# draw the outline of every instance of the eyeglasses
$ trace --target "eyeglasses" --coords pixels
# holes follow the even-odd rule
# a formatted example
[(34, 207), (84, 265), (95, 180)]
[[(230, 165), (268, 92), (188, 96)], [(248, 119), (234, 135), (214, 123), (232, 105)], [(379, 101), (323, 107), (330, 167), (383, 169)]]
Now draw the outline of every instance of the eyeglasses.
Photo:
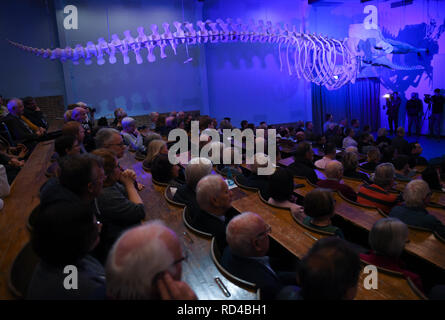
[(255, 237), (258, 238), (259, 238), (269, 234), (272, 232), (272, 229), (270, 225), (267, 225), (267, 227), (265, 231), (260, 233)]

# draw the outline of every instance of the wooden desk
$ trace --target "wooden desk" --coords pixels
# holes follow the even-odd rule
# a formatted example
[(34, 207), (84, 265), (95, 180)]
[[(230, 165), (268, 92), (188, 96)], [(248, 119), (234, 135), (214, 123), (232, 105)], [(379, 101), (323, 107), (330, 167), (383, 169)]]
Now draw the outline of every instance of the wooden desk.
[[(233, 207), (241, 212), (248, 211), (254, 212), (260, 215), (272, 228), (272, 232), (270, 236), (298, 258), (301, 259), (313, 245), (315, 241), (312, 237), (320, 239), (326, 236), (308, 230), (297, 224), (293, 219), (288, 209), (274, 208), (260, 201), (256, 192), (249, 192), (249, 196), (245, 197), (233, 202)], [(418, 299), (417, 295), (413, 292), (406, 279), (396, 277), (379, 272), (378, 277), (378, 290), (365, 290), (363, 283), (366, 276), (361, 272), (358, 291), (356, 298), (358, 300), (395, 300), (399, 299), (408, 300), (413, 300)]]
[[(432, 234), (434, 233), (410, 229), (409, 236), (410, 242), (406, 245), (405, 249), (407, 252), (428, 262), (445, 271), (445, 245)], [(370, 231), (375, 222), (382, 218), (376, 208), (368, 208), (354, 204), (345, 200), (338, 195), (338, 193), (333, 193), (336, 200), (335, 213), (356, 226), (365, 230)], [(294, 178), (294, 182), (305, 184), (305, 187), (296, 189), (293, 191), (304, 197), (309, 192), (315, 188), (307, 182), (307, 180), (300, 178)], [(435, 211), (430, 214), (437, 214), (437, 212)]]
[[(211, 240), (202, 238), (189, 231), (185, 226), (182, 220), (182, 208), (171, 205), (164, 198), (164, 187), (154, 185), (151, 180), (151, 174), (146, 172), (142, 168), (142, 163), (135, 160), (133, 155), (127, 152), (120, 161), (121, 167), (134, 169), (138, 177), (138, 181), (145, 185), (145, 189), (140, 192), (146, 208), (146, 220), (160, 219), (170, 228), (175, 231), (188, 254), (188, 260), (182, 263), (183, 273), (183, 280), (188, 283), (195, 292), (200, 300), (224, 300), (228, 299), (239, 300), (253, 300), (257, 299), (256, 292), (245, 290), (234, 284), (224, 277), (215, 266), (211, 258), (210, 251)], [(231, 294), (230, 298), (225, 297), (223, 293), (219, 288), (215, 281), (215, 277), (219, 277)]]
[(39, 190), (41, 186), (47, 179), (45, 172), (49, 163), (54, 150), (54, 141), (46, 141), (38, 144), (15, 179), (9, 195), (4, 201), (4, 207), (0, 213), (0, 299), (14, 299), (8, 288), (8, 273), (14, 259), (21, 249), (30, 239), (30, 235), (26, 227), (28, 217), (30, 213), (39, 203)]

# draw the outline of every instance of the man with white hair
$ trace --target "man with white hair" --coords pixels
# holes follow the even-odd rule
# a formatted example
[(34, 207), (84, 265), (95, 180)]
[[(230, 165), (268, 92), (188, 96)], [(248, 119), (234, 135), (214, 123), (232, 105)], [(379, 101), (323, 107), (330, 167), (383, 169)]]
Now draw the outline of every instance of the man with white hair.
[(22, 100), (17, 98), (13, 98), (8, 102), (7, 106), (9, 113), (4, 119), (4, 121), (7, 126), (13, 140), (18, 143), (23, 143), (29, 147), (32, 143), (34, 141), (44, 134), (44, 131), (39, 130), (34, 133), (34, 132), (22, 118), (24, 111), (24, 106)]
[(198, 183), (202, 178), (212, 173), (212, 163), (209, 159), (205, 158), (192, 158), (185, 169), (185, 181), (186, 183), (178, 188), (174, 195), (173, 200), (179, 203), (186, 204), (184, 205), (188, 206), (191, 212), (196, 212), (199, 208), (198, 204), (196, 200), (196, 194), (195, 190)]
[[(271, 227), (257, 214), (250, 212), (245, 212), (231, 219), (227, 227), (226, 234), (226, 238), (228, 246), (224, 250), (221, 262), (223, 266), (232, 274), (246, 281), (254, 283), (262, 290), (262, 294), (265, 299), (273, 299), (278, 292), (282, 288), (283, 284), (278, 274), (272, 268), (269, 259), (267, 255), (269, 250), (269, 235), (271, 232)], [(290, 278), (295, 279), (295, 277)]]
[(146, 150), (143, 141), (143, 136), (140, 134), (136, 128), (136, 121), (134, 118), (130, 117), (126, 117), (121, 120), (122, 128), (121, 134), (122, 136), (125, 144), (128, 145), (135, 151), (145, 152)]
[(181, 262), (186, 259), (182, 251), (180, 242), (175, 232), (159, 221), (153, 221), (131, 229), (125, 232), (117, 241), (110, 252), (106, 266), (106, 273), (107, 285), (106, 294), (109, 299), (132, 300), (160, 299), (167, 300), (197, 300), (196, 295), (186, 282), (181, 281), (182, 269)]
[(357, 201), (357, 195), (353, 189), (349, 186), (340, 182), (343, 177), (343, 167), (342, 163), (336, 160), (332, 160), (326, 165), (325, 172), (327, 179), (318, 181), (317, 184), (319, 187), (341, 192), (344, 196), (352, 201)]
[(437, 233), (442, 237), (445, 237), (445, 226), (435, 217), (429, 214), (426, 208), (431, 199), (431, 191), (427, 183), (419, 178), (408, 183), (404, 190), (403, 194), (404, 204), (393, 208), (390, 213), (390, 217), (398, 218), (400, 220), (410, 226), (415, 226), (425, 228)]
[(192, 213), (193, 217), (191, 223), (196, 229), (209, 233), (220, 239), (219, 243), (224, 246), (225, 242), (225, 230), (227, 223), (236, 215), (240, 213), (232, 207), (232, 194), (222, 176), (218, 175), (207, 175), (199, 181), (196, 187), (196, 198), (199, 208), (196, 212)]

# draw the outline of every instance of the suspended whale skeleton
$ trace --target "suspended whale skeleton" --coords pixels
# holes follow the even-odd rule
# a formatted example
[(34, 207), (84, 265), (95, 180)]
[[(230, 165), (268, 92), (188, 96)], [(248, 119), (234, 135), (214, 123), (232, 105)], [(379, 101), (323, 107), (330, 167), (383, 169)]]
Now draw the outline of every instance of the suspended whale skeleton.
[(167, 58), (166, 47), (170, 46), (175, 55), (179, 44), (193, 45), (206, 43), (251, 42), (278, 44), (279, 50), (280, 69), (284, 70), (281, 50), (284, 45), (288, 73), (319, 85), (323, 85), (330, 90), (339, 88), (349, 82), (354, 83), (360, 66), (360, 56), (357, 52), (357, 48), (351, 48), (351, 41), (347, 38), (342, 41), (318, 35), (297, 32), (295, 25), (291, 31), (287, 23), (283, 28), (278, 24), (274, 25), (269, 21), (259, 20), (257, 25), (252, 19), (247, 25), (238, 18), (235, 22), (230, 18), (225, 21), (221, 19), (196, 22), (197, 30), (191, 22), (173, 22), (176, 32), (171, 32), (169, 23), (163, 23), (164, 34), (160, 34), (156, 24), (151, 25), (151, 34), (146, 36), (144, 27), (137, 27), (138, 36), (134, 39), (129, 30), (124, 32), (125, 39), (121, 40), (117, 34), (113, 34), (111, 42), (107, 42), (102, 38), (98, 39), (98, 43), (88, 42), (85, 48), (78, 44), (75, 48), (67, 47), (63, 49), (57, 48), (53, 50), (35, 48), (9, 41), (13, 45), (21, 49), (52, 60), (59, 59), (62, 63), (70, 59), (76, 66), (82, 58), (86, 65), (90, 65), (94, 56), (98, 65), (104, 65), (106, 54), (111, 65), (117, 62), (116, 53), (122, 53), (124, 65), (130, 62), (129, 52), (133, 51), (137, 64), (143, 64), (142, 49), (147, 48), (147, 61), (152, 62), (156, 61), (155, 48), (159, 47), (161, 59)]

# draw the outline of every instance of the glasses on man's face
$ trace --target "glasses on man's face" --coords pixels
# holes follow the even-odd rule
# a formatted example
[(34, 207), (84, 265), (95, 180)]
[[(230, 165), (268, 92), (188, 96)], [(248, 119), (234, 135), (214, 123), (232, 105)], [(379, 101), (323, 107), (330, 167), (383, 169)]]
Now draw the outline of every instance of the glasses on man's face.
[(266, 230), (260, 233), (255, 237), (260, 238), (267, 235), (271, 233), (272, 229), (270, 225), (267, 225)]

